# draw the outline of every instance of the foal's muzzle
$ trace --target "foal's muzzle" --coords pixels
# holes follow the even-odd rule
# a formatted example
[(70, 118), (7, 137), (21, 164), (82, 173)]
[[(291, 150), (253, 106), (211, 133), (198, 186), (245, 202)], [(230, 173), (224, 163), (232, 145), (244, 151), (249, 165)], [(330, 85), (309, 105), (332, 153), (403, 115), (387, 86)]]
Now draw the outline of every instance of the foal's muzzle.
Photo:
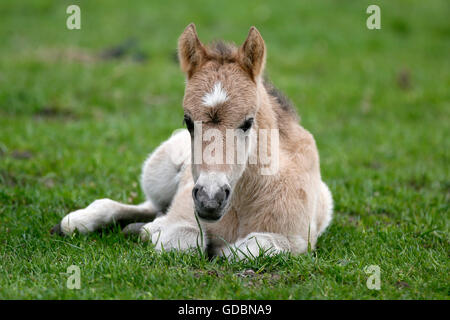
[(209, 194), (203, 186), (197, 185), (193, 188), (192, 194), (197, 215), (202, 219), (211, 222), (219, 220), (223, 216), (224, 212), (223, 212), (228, 202), (231, 191), (230, 185), (226, 184), (221, 187), (213, 194)]

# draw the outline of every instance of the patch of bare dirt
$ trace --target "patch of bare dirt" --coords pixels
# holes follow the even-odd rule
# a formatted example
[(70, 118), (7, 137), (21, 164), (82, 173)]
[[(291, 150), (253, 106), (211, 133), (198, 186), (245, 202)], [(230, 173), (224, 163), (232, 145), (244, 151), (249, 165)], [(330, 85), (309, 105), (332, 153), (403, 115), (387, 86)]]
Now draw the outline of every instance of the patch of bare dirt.
[(407, 282), (401, 281), (397, 281), (395, 285), (399, 288), (409, 288), (410, 286)]
[(53, 119), (58, 118), (56, 119), (74, 120), (78, 118), (71, 110), (65, 109), (58, 107), (50, 105), (39, 110), (34, 113), (34, 117), (37, 119)]
[(407, 90), (411, 89), (412, 85), (411, 80), (411, 72), (407, 69), (403, 69), (399, 71), (397, 75), (397, 84), (399, 88), (406, 91)]
[(80, 48), (70, 47), (68, 48), (41, 48), (36, 50), (36, 56), (40, 60), (50, 63), (54, 63), (55, 61), (66, 62), (91, 63), (98, 61), (98, 56), (95, 54), (86, 50)]
[(10, 155), (12, 158), (20, 160), (25, 160), (29, 159), (33, 157), (33, 153), (31, 151), (25, 150), (13, 150)]
[(40, 60), (51, 63), (57, 61), (64, 62), (91, 63), (95, 63), (106, 60), (127, 60), (138, 63), (145, 63), (149, 58), (147, 53), (139, 48), (137, 40), (129, 38), (116, 45), (113, 45), (98, 52), (94, 52), (91, 50), (77, 47), (59, 48), (38, 48), (35, 52), (35, 56)]
[(17, 178), (11, 173), (7, 171), (3, 170), (1, 170), (0, 173), (0, 182), (2, 182), (5, 186), (12, 187), (16, 186), (18, 183), (19, 182)]

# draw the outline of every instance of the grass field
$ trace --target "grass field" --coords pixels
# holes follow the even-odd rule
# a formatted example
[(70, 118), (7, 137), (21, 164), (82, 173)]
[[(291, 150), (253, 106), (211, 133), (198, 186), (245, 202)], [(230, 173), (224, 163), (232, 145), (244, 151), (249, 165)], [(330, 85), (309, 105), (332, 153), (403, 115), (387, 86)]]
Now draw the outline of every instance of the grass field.
[[(450, 287), (449, 266), (450, 126), (450, 4), (446, 1), (294, 1), (287, 4), (237, 1), (64, 1), (0, 1), (0, 299), (178, 299), (449, 299)], [(123, 202), (139, 203), (144, 200), (138, 182), (142, 162), (152, 150), (182, 124), (184, 79), (175, 59), (177, 37), (189, 22), (195, 22), (201, 39), (205, 42), (218, 38), (242, 43), (251, 25), (259, 27), (268, 47), (267, 75), (296, 104), (303, 125), (314, 134), (320, 151), (322, 175), (336, 199), (333, 224), (320, 239), (316, 251), (300, 256), (281, 255), (237, 263), (178, 253), (156, 254), (151, 245), (123, 237), (117, 229), (93, 235), (65, 238), (50, 236), (49, 229), (69, 212), (86, 206), (96, 199), (106, 197)], [(366, 25), (366, 7), (373, 2), (381, 6), (381, 30), (367, 30)], [(77, 2), (81, 8), (81, 30), (67, 30), (66, 25), (66, 7)], [(381, 290), (368, 290), (364, 267), (377, 264), (381, 271)], [(66, 268), (75, 264), (81, 269), (81, 290), (71, 290), (66, 287)]]

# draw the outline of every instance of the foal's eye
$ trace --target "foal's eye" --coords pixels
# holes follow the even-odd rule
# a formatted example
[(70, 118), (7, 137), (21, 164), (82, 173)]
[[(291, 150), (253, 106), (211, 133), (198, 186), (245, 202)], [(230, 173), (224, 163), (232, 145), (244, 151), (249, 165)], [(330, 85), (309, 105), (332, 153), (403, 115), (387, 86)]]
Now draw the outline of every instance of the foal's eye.
[(245, 120), (243, 124), (238, 128), (242, 130), (245, 132), (249, 130), (252, 126), (253, 124), (254, 118), (250, 118), (246, 120)]
[(184, 121), (183, 122), (185, 123), (188, 130), (191, 134), (193, 133), (194, 129), (194, 124), (192, 120), (189, 116), (185, 115), (184, 117)]

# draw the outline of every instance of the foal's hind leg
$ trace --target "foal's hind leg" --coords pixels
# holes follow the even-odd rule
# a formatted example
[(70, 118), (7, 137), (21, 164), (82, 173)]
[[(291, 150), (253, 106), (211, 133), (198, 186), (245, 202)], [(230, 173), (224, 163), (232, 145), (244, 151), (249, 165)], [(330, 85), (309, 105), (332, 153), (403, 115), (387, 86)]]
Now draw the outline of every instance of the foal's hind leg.
[[(186, 129), (175, 134), (156, 149), (144, 163), (141, 182), (147, 201), (139, 205), (127, 205), (108, 199), (97, 200), (84, 209), (78, 210), (71, 213), (64, 217), (61, 222), (52, 229), (52, 233), (72, 234), (76, 229), (81, 233), (89, 233), (114, 223), (148, 222), (153, 220), (156, 216), (158, 212), (164, 211), (170, 204), (177, 190), (182, 170), (185, 166), (187, 159), (190, 159), (190, 136)], [(139, 225), (134, 224), (124, 231), (131, 233), (139, 231)]]
[(156, 216), (158, 211), (154, 204), (149, 200), (139, 205), (130, 205), (124, 204), (108, 199), (101, 199), (96, 200), (84, 209), (77, 210), (67, 215), (62, 219), (61, 223), (52, 228), (51, 232), (66, 235), (72, 234), (76, 230), (84, 234), (98, 230), (114, 223), (126, 224), (138, 221), (152, 221)]
[[(188, 130), (183, 130), (170, 138), (166, 143), (166, 147), (148, 160), (144, 166), (142, 184), (144, 190), (148, 197), (154, 200), (158, 200), (161, 206), (168, 205), (167, 213), (163, 216), (158, 217), (153, 221), (143, 226), (134, 224), (130, 227), (130, 231), (139, 231), (142, 240), (151, 241), (155, 246), (156, 250), (187, 250), (199, 248), (203, 251), (206, 247), (206, 235), (201, 232), (195, 218), (192, 191), (194, 184), (189, 163), (191, 156), (191, 138)], [(155, 186), (160, 184), (155, 181), (166, 181), (162, 189)], [(153, 170), (158, 166), (160, 170)], [(152, 172), (152, 174), (146, 174), (146, 172)]]

